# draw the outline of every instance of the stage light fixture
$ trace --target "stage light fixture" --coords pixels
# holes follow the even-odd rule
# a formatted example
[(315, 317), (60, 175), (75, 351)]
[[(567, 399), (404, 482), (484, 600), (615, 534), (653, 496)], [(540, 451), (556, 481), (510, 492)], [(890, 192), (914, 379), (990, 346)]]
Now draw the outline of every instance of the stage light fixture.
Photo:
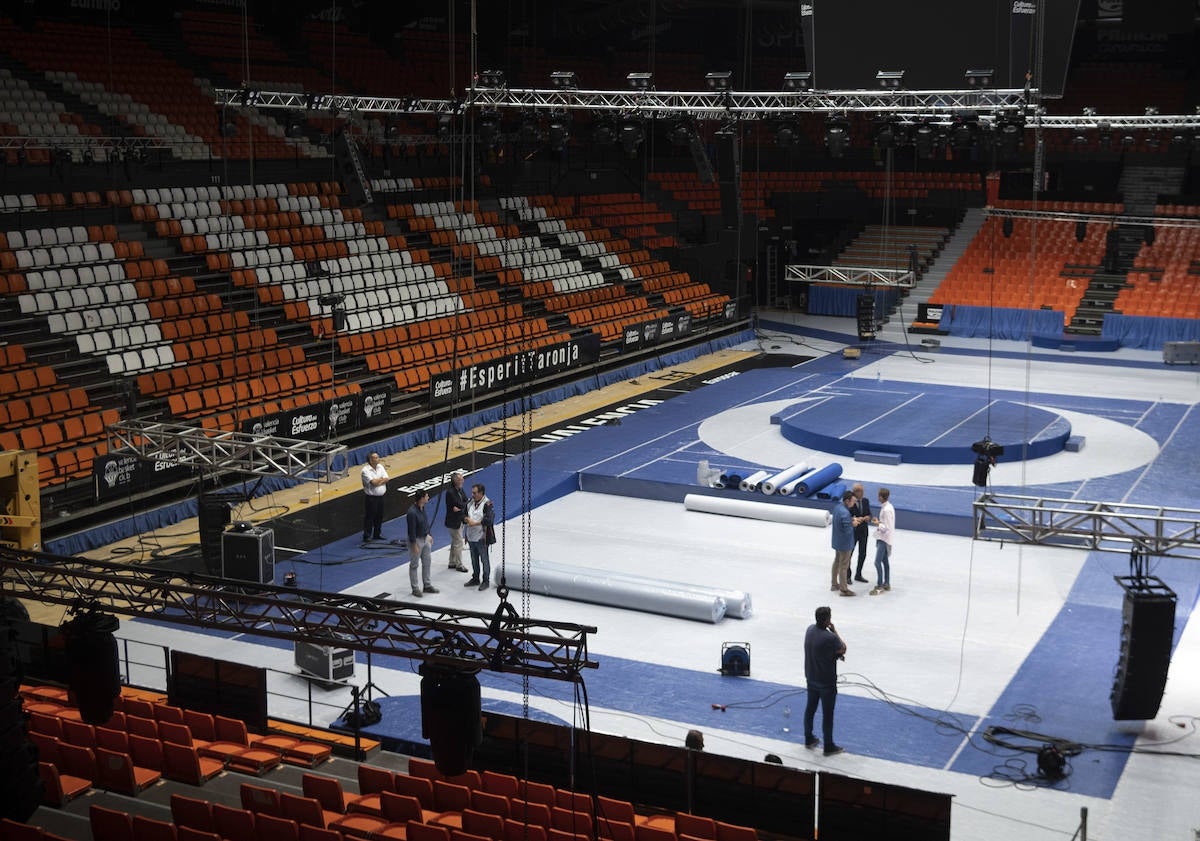
[(605, 121), (597, 124), (594, 128), (592, 134), (593, 142), (600, 145), (610, 145), (616, 142), (617, 138), (617, 131), (611, 123)]
[(955, 119), (950, 132), (950, 139), (953, 148), (959, 151), (968, 151), (975, 145), (976, 133), (976, 124), (967, 118), (960, 117)]
[(1097, 129), (1100, 148), (1106, 151), (1111, 149), (1113, 139), (1111, 123), (1106, 122), (1101, 122), (1097, 124)]
[(478, 142), (485, 147), (492, 147), (498, 140), (500, 135), (499, 120), (498, 116), (491, 114), (481, 116), (476, 128), (476, 134)]
[(519, 131), (519, 139), (524, 143), (533, 145), (541, 142), (543, 136), (538, 122), (536, 117), (532, 115), (526, 115), (523, 119)]
[(936, 135), (934, 127), (925, 122), (916, 127), (914, 134), (914, 144), (917, 156), (922, 159), (929, 160), (933, 158), (936, 139)]
[(507, 85), (505, 72), (501, 70), (484, 70), (479, 73), (477, 86), (480, 88), (493, 89), (503, 89)]
[(783, 91), (807, 91), (812, 89), (812, 73), (807, 71), (797, 71), (795, 72), (788, 72), (784, 74), (783, 87)]
[(244, 83), (239, 90), (239, 100), (241, 105), (251, 107), (256, 106), (260, 98), (260, 91), (251, 88), (248, 84)]
[(680, 146), (687, 146), (691, 141), (694, 131), (693, 127), (685, 120), (681, 120), (674, 125), (669, 133), (668, 138), (673, 145)]
[(880, 87), (885, 88), (900, 88), (903, 84), (903, 79), (905, 74), (905, 70), (879, 70), (876, 74), (876, 79)]
[(1024, 126), (1022, 120), (1009, 118), (1001, 122), (998, 128), (997, 142), (1000, 153), (1008, 157), (1016, 157), (1019, 153), (1023, 138)]
[(553, 71), (550, 75), (551, 84), (555, 88), (565, 90), (574, 90), (578, 89), (578, 82), (576, 73), (573, 71), (563, 71)]
[(796, 144), (799, 134), (796, 126), (789, 123), (782, 123), (777, 126), (775, 133), (775, 142), (778, 147), (787, 148), (794, 146)]
[(551, 120), (548, 126), (547, 143), (550, 148), (555, 151), (561, 151), (568, 143), (570, 136), (570, 122), (569, 117), (564, 115)]
[(632, 72), (627, 75), (627, 82), (630, 88), (637, 90), (651, 90), (654, 86), (654, 74), (650, 72)]
[(725, 91), (731, 88), (732, 71), (717, 71), (715, 72), (708, 72), (705, 77), (706, 85), (710, 91)]
[(1151, 105), (1145, 107), (1144, 115), (1149, 116), (1156, 116), (1160, 113), (1158, 107)]
[(876, 128), (874, 137), (875, 143), (881, 150), (893, 149), (902, 144), (903, 136), (902, 128), (899, 124), (892, 120), (888, 120), (883, 122)]
[(451, 135), (453, 131), (453, 116), (449, 114), (442, 114), (438, 116), (437, 125), (437, 133), (440, 138), (445, 138)]
[(825, 143), (829, 155), (833, 158), (842, 158), (849, 143), (849, 121), (844, 117), (835, 115), (827, 118), (825, 125)]
[(644, 140), (644, 130), (638, 123), (625, 123), (620, 128), (619, 137), (619, 141), (626, 154), (632, 157), (637, 154), (639, 148)]
[(994, 69), (989, 68), (985, 69), (967, 69), (964, 74), (965, 82), (968, 88), (987, 88), (992, 87), (994, 78)]

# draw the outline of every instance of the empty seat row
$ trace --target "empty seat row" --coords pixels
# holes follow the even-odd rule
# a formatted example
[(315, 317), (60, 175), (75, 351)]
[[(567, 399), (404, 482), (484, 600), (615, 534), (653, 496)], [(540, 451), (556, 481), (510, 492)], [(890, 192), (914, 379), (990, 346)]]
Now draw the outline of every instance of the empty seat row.
[(138, 298), (137, 290), (133, 283), (127, 282), (108, 283), (74, 287), (69, 289), (21, 294), (18, 300), (22, 314), (49, 313), (62, 310), (94, 308), (100, 306), (135, 302)]
[(68, 389), (62, 388), (45, 393), (27, 396), (11, 396), (5, 401), (0, 403), (0, 428), (15, 428), (33, 421), (41, 420), (60, 419), (72, 415), (85, 413), (90, 407), (90, 402), (85, 389), (77, 387)]
[(135, 323), (127, 326), (121, 326), (82, 332), (75, 335), (77, 347), (81, 353), (89, 355), (100, 354), (107, 354), (113, 351), (136, 350), (145, 346), (163, 344), (163, 337), (160, 325), (153, 323)]
[(0, 269), (37, 269), (49, 267), (64, 267), (98, 263), (102, 261), (124, 260), (143, 256), (141, 243), (108, 242), (61, 245), (46, 247), (26, 247), (7, 252), (0, 251)]
[(117, 237), (115, 225), (98, 225), (86, 226), (78, 225), (22, 230), (15, 230), (0, 234), (0, 250), (76, 244), (92, 242), (116, 241)]
[(292, 346), (268, 348), (260, 352), (243, 354), (210, 362), (198, 362), (141, 374), (137, 380), (139, 392), (145, 396), (155, 397), (221, 383), (267, 372), (277, 373), (307, 364), (303, 348)]
[(127, 276), (125, 262), (112, 262), (57, 269), (46, 269), (39, 271), (29, 271), (24, 275), (28, 289), (32, 291), (48, 290), (83, 285), (101, 284), (113, 281), (125, 280)]
[(420, 320), (437, 318), (456, 313), (462, 309), (461, 300), (456, 295), (425, 301), (419, 301), (409, 304), (399, 304), (384, 308), (358, 310), (347, 313), (347, 329), (354, 332), (379, 329), (390, 325), (405, 324)]

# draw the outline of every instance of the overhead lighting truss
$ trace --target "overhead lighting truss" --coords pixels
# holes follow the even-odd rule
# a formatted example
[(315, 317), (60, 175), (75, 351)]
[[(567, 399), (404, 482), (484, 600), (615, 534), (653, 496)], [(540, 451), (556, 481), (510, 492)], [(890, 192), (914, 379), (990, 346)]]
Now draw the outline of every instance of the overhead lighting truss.
[(582, 670), (599, 665), (588, 657), (587, 636), (597, 628), (577, 624), (539, 621), (499, 610), (494, 613), (467, 612), (381, 599), (238, 581), (235, 589), (224, 579), (199, 575), (184, 576), (150, 568), (0, 547), (0, 588), (8, 596), (68, 606), (91, 601), (108, 613), (174, 625), (221, 630), (230, 633), (328, 645), (437, 663), (469, 670), (490, 670), (576, 682), (582, 680)]
[[(513, 108), (529, 111), (586, 111), (598, 114), (650, 117), (690, 116), (698, 120), (758, 120), (805, 113), (873, 113), (913, 121), (936, 117), (949, 121), (964, 110), (977, 113), (980, 124), (989, 124), (1020, 115), (1032, 126), (1035, 120), (1044, 129), (1105, 128), (1109, 129), (1200, 128), (1200, 114), (1108, 116), (1035, 114), (1036, 89), (909, 90), (893, 89), (836, 91), (790, 90), (774, 92), (734, 91), (671, 92), (648, 89), (615, 91), (511, 88), (491, 89), (478, 87), (468, 90), (465, 101), (386, 97), (328, 96), (327, 106), (339, 113), (380, 114), (458, 114), (466, 108)], [(304, 109), (305, 93), (260, 90), (256, 109)], [(239, 89), (222, 88), (215, 91), (217, 105), (241, 107)]]

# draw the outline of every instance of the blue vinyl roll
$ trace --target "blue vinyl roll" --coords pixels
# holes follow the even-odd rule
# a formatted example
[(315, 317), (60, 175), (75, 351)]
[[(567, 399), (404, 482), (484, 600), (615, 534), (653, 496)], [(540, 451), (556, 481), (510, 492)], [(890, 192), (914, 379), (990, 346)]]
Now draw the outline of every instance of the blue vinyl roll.
[(788, 496), (793, 494), (802, 481), (815, 470), (810, 470), (789, 480), (777, 488), (777, 494), (784, 496)]
[(797, 487), (795, 493), (801, 496), (810, 496), (822, 488), (840, 478), (843, 467), (838, 463), (832, 463), (815, 471), (806, 477)]
[(847, 486), (845, 482), (841, 481), (835, 481), (818, 490), (813, 496), (818, 499), (823, 499), (840, 500), (843, 493)]

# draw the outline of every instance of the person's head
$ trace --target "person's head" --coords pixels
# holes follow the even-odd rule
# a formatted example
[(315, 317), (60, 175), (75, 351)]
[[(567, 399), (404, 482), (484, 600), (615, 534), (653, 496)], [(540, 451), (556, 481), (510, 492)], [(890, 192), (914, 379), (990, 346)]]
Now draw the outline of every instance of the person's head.
[(704, 746), (704, 740), (702, 732), (697, 729), (690, 729), (685, 736), (685, 748), (692, 750), (703, 750)]
[(461, 488), (464, 482), (464, 474), (457, 471), (452, 474), (452, 484), (456, 489)]
[(877, 496), (880, 503), (886, 502), (890, 497), (890, 490), (885, 487), (881, 487), (878, 491)]
[(376, 452), (371, 452), (368, 457), (368, 464), (373, 468), (377, 466), (380, 461), (380, 455)]
[(413, 497), (413, 503), (422, 508), (427, 502), (429, 498), (429, 492), (423, 489), (416, 492)]
[(842, 495), (842, 503), (848, 508), (853, 507), (856, 501), (856, 498), (852, 490), (845, 490)]
[(472, 498), (478, 500), (482, 500), (485, 496), (485, 486), (480, 483), (472, 484), (471, 492)]
[(864, 489), (863, 485), (859, 483), (855, 483), (851, 488), (851, 492), (856, 499), (861, 499), (864, 494)]
[(815, 611), (815, 622), (819, 627), (824, 628), (830, 624), (831, 620), (831, 609), (827, 606), (820, 606)]

